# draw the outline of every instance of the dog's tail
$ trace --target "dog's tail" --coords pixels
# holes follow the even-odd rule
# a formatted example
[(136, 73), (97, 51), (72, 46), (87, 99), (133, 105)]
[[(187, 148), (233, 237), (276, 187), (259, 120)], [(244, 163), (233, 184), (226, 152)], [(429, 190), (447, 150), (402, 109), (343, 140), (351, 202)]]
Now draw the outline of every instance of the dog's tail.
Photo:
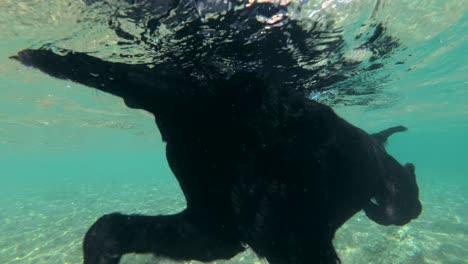
[(175, 70), (168, 65), (161, 65), (156, 69), (143, 64), (138, 65), (126, 64), (122, 63), (105, 61), (95, 57), (82, 53), (65, 50), (60, 50), (64, 55), (55, 54), (47, 45), (39, 49), (28, 49), (21, 51), (16, 55), (9, 58), (18, 61), (27, 66), (31, 66), (38, 69), (47, 74), (60, 79), (65, 79), (97, 89), (123, 98), (127, 106), (133, 108), (146, 110), (150, 112), (155, 113), (154, 105), (160, 105), (169, 104), (174, 101), (167, 97), (176, 93), (171, 92), (172, 87), (179, 88), (190, 85), (184, 81), (184, 73)]

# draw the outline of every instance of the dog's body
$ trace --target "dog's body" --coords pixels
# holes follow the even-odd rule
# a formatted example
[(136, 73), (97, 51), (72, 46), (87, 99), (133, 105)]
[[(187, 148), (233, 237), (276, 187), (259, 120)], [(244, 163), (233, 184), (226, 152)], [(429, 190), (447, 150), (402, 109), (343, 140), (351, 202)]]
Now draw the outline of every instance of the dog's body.
[(117, 263), (123, 253), (150, 253), (175, 259), (207, 261), (230, 258), (244, 249), (247, 244), (260, 256), (264, 257), (272, 264), (339, 263), (332, 243), (335, 231), (358, 211), (364, 209), (369, 217), (378, 223), (402, 225), (417, 217), (421, 211), (413, 164), (402, 166), (385, 151), (383, 144), (392, 133), (404, 131), (404, 127), (396, 127), (371, 135), (343, 120), (329, 107), (309, 99), (303, 93), (285, 90), (278, 84), (250, 73), (239, 73), (227, 79), (220, 79), (201, 85), (172, 71), (150, 69), (145, 66), (106, 62), (83, 54), (75, 53), (59, 56), (48, 50), (26, 50), (13, 57), (28, 65), (33, 66), (53, 76), (78, 82), (122, 97), (129, 107), (144, 109), (154, 114), (166, 147), (168, 162), (184, 193), (188, 208), (179, 214), (167, 216), (147, 216), (112, 214), (101, 217), (89, 230), (84, 239), (84, 260), (86, 264), (104, 264)]

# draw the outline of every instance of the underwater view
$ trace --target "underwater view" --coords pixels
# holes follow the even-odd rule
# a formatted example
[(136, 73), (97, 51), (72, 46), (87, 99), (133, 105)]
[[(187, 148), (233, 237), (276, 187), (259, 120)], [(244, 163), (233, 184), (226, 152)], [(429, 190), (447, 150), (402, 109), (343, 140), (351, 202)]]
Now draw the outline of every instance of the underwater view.
[[(166, 147), (152, 113), (138, 108), (119, 97), (60, 76), (41, 71), (16, 54), (25, 49), (46, 51), (61, 56), (84, 54), (121, 65), (143, 65), (149, 69), (164, 67), (168, 69), (156, 77), (186, 76), (204, 85), (212, 80), (228, 79), (240, 72), (254, 72), (278, 82), (286, 89), (303, 91), (311, 100), (330, 106), (340, 117), (371, 134), (401, 124), (409, 130), (389, 137), (386, 149), (399, 163), (415, 163), (419, 195), (423, 208), (419, 217), (402, 226), (376, 224), (361, 210), (337, 230), (332, 242), (342, 263), (460, 264), (468, 261), (468, 1), (416, 0), (179, 0), (150, 1), (146, 0), (1, 0), (0, 9), (0, 264), (68, 264), (83, 263), (82, 242), (88, 229), (100, 216), (114, 212), (126, 214), (162, 215), (178, 213), (187, 207), (184, 194), (166, 159)], [(197, 261), (177, 261), (149, 254), (126, 254), (119, 262), (128, 264), (204, 263)], [(209, 263), (269, 263), (249, 248), (228, 260), (216, 260)], [(137, 75), (141, 83), (149, 81)]]

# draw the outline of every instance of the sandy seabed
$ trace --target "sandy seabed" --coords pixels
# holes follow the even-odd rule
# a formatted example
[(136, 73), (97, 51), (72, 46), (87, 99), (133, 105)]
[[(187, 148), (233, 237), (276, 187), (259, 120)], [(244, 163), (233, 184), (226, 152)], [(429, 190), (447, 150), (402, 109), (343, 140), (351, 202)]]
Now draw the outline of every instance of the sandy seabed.
[[(185, 205), (182, 194), (175, 187), (168, 187), (163, 184), (135, 186), (135, 185), (97, 187), (85, 186), (55, 189), (44, 191), (33, 190), (7, 196), (0, 194), (0, 264), (82, 264), (81, 241), (87, 229), (100, 215), (111, 212), (151, 214), (170, 214), (182, 210)], [(428, 263), (453, 264), (468, 263), (468, 188), (454, 185), (421, 186), (421, 198), (424, 208), (421, 218), (403, 227), (386, 227), (377, 225), (360, 213), (354, 217), (338, 230), (334, 243), (343, 263), (409, 264), (414, 263)], [(123, 257), (121, 264), (160, 264), (181, 263), (146, 255), (138, 255), (130, 254)], [(267, 262), (256, 257), (249, 249), (228, 261), (216, 261), (211, 263), (245, 263), (254, 264)], [(189, 261), (183, 263), (201, 263), (194, 261)]]

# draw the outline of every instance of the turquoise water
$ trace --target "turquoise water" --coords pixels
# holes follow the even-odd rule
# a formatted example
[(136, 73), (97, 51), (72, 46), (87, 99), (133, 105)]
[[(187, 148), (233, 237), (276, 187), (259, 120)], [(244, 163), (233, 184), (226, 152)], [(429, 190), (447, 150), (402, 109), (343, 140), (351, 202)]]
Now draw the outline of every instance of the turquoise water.
[[(125, 213), (166, 214), (177, 212), (185, 207), (183, 196), (165, 161), (164, 146), (152, 117), (143, 111), (127, 109), (121, 99), (67, 81), (57, 80), (7, 59), (11, 54), (47, 39), (56, 39), (73, 26), (70, 17), (80, 15), (68, 10), (66, 4), (51, 6), (50, 2), (5, 1), (0, 4), (0, 9), (9, 11), (1, 15), (0, 38), (0, 263), (81, 263), (81, 240), (88, 227), (102, 214), (117, 211)], [(357, 215), (338, 231), (334, 244), (344, 263), (468, 263), (468, 108), (467, 5), (453, 1), (427, 1), (434, 5), (422, 9), (419, 23), (404, 21), (409, 29), (398, 32), (406, 48), (400, 55), (414, 54), (404, 66), (385, 69), (393, 77), (383, 86), (392, 103), (383, 102), (377, 107), (336, 105), (335, 110), (352, 123), (370, 132), (403, 123), (410, 131), (391, 137), (387, 150), (400, 161), (415, 163), (424, 211), (418, 219), (403, 227), (384, 227), (376, 225), (362, 214)], [(173, 263), (148, 256), (126, 256), (122, 263)], [(248, 250), (230, 261), (215, 263), (262, 263)], [(31, 6), (41, 6), (50, 12), (33, 12)], [(99, 29), (86, 38), (94, 39)], [(80, 43), (64, 43), (69, 48)], [(89, 49), (100, 45), (90, 42)], [(395, 10), (386, 6), (388, 14)], [(42, 23), (51, 27), (37, 26)]]

